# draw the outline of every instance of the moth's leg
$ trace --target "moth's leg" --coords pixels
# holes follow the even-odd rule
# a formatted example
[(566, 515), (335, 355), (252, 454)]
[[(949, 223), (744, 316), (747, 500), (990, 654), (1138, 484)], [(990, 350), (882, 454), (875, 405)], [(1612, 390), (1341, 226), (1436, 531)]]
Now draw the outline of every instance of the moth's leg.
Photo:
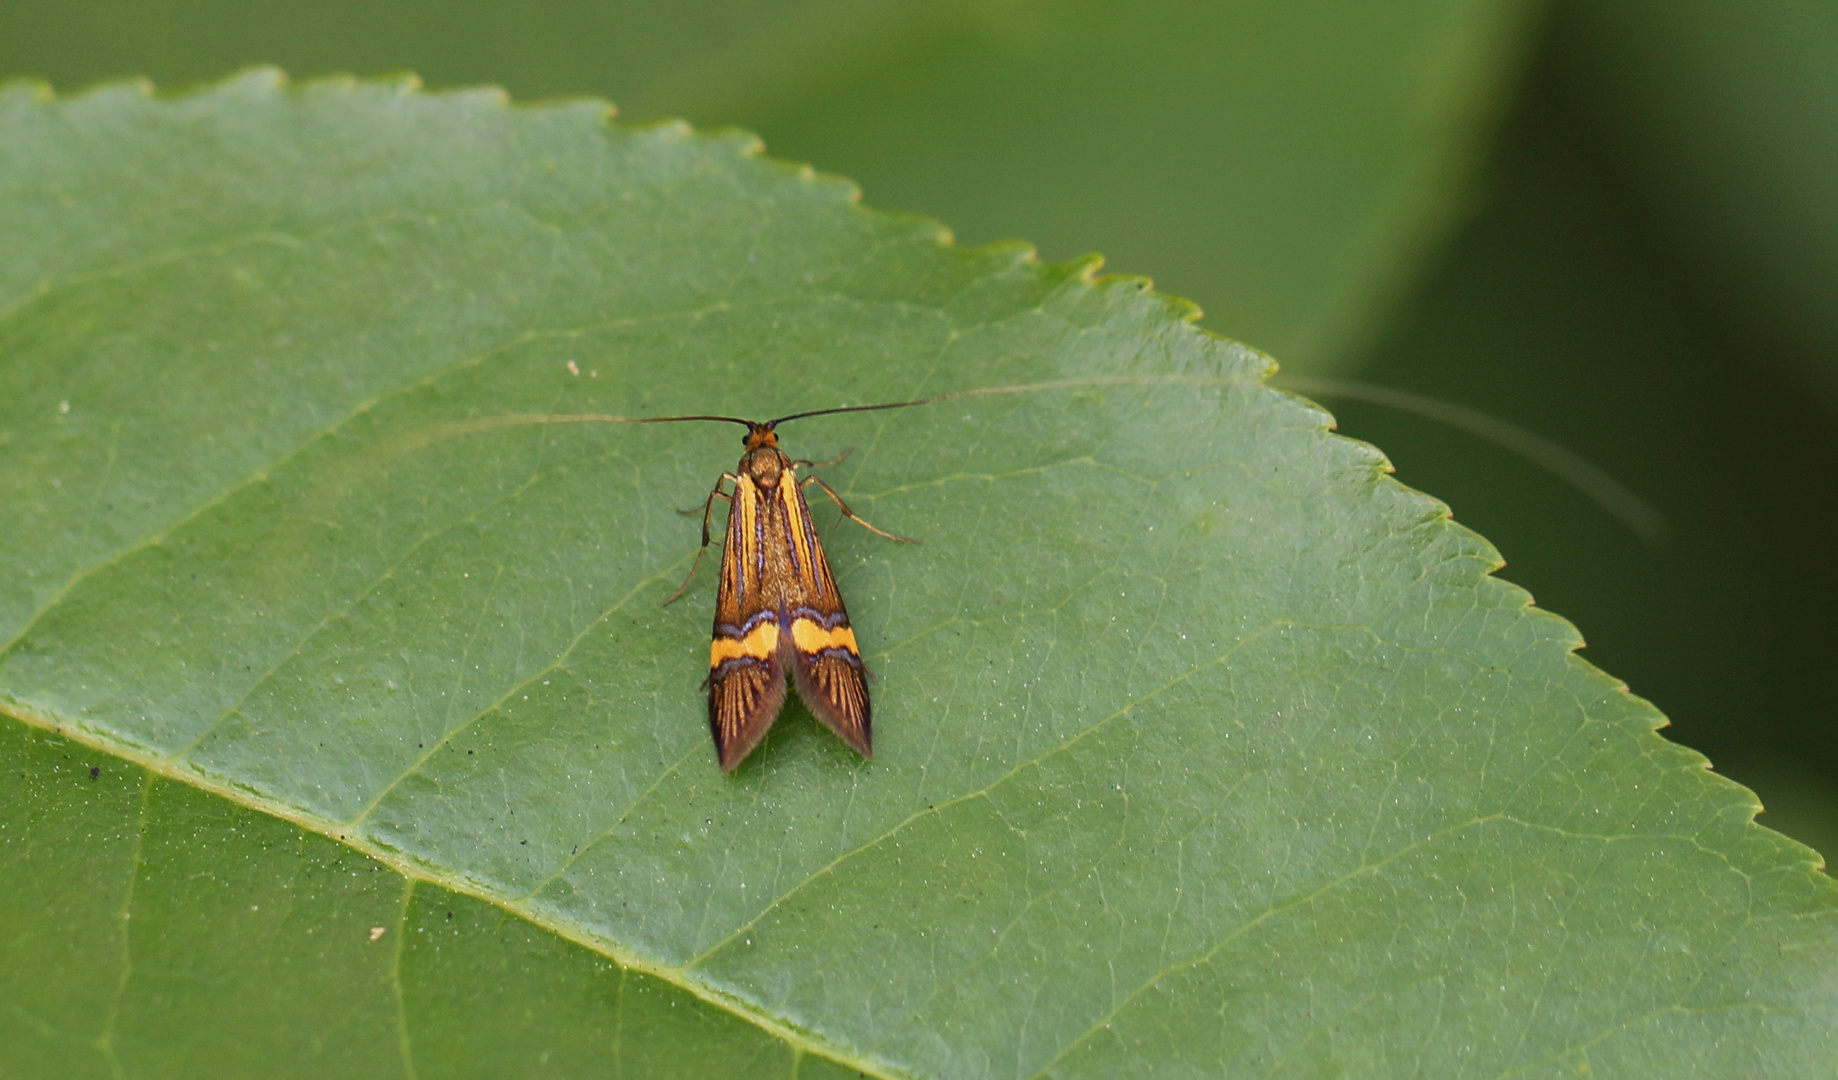
[(693, 579), (711, 541), (710, 527), (713, 503), (717, 497), (732, 502), (732, 495), (722, 490), (722, 481), (738, 482), (738, 477), (730, 473), (723, 473), (707, 497), (703, 508), (702, 541), (688, 574), (677, 590), (661, 606), (669, 606), (685, 592)]
[(704, 550), (709, 544), (711, 539), (710, 528), (712, 513), (712, 505), (715, 498), (720, 498), (732, 504), (732, 495), (722, 490), (721, 485), (723, 481), (729, 481), (738, 486), (738, 476), (731, 473), (722, 473), (704, 505), (701, 543)]
[(791, 461), (791, 465), (794, 469), (813, 468), (823, 468), (838, 464), (847, 458), (853, 451), (854, 447), (852, 446), (847, 448), (840, 454), (834, 458), (820, 462), (805, 460)]
[(852, 519), (882, 537), (902, 542), (917, 544), (918, 540), (886, 532), (856, 515), (833, 489), (819, 477), (813, 475), (803, 479), (801, 483), (805, 485), (816, 483), (835, 502), (845, 517)]

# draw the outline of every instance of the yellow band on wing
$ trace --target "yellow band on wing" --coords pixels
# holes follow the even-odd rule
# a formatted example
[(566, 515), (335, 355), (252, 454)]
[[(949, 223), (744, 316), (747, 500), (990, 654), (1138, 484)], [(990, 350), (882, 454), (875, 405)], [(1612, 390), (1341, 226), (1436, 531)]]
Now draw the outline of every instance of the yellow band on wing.
[(816, 557), (812, 551), (814, 540), (809, 512), (803, 503), (798, 479), (794, 469), (788, 467), (784, 470), (779, 489), (784, 517), (798, 573), (804, 585), (821, 598), (824, 591), (816, 572)]
[(779, 639), (779, 628), (775, 622), (763, 622), (742, 638), (738, 639), (718, 636), (711, 641), (711, 668), (717, 667), (726, 660), (744, 657), (763, 660), (771, 656), (777, 650)]
[(816, 654), (830, 648), (845, 648), (851, 653), (859, 655), (857, 644), (851, 628), (846, 625), (827, 630), (815, 621), (800, 618), (793, 620), (791, 630), (793, 641), (798, 650), (806, 654)]

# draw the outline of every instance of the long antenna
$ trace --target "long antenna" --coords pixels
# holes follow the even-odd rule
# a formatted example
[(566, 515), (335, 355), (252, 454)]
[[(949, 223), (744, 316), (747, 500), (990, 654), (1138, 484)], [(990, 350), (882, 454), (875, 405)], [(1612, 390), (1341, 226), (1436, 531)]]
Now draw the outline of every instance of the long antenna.
[(1280, 374), (1271, 385), (1300, 393), (1362, 401), (1432, 420), (1491, 442), (1539, 466), (1586, 496), (1651, 547), (1660, 547), (1668, 541), (1668, 521), (1658, 509), (1594, 463), (1557, 442), (1475, 408), (1404, 390), (1346, 379), (1288, 375)]
[(643, 423), (655, 423), (697, 421), (712, 421), (737, 423), (750, 428), (754, 426), (754, 422), (734, 417), (714, 415), (687, 415), (683, 416), (641, 418), (633, 418), (606, 416), (596, 416), (591, 419), (604, 422)]
[(915, 406), (943, 400), (942, 396), (898, 402), (857, 406), (838, 407), (802, 412), (778, 418), (768, 422), (763, 426), (773, 428), (780, 424), (798, 419), (830, 414), (882, 410)]
[[(695, 421), (729, 422), (753, 428), (756, 422), (725, 415), (693, 415), (662, 417), (640, 417), (587, 413), (543, 414), (514, 413), (491, 415), (434, 424), (405, 434), (391, 441), (382, 456), (405, 453), (445, 440), (508, 427), (557, 424), (603, 423), (640, 424)], [(803, 418), (834, 413), (891, 409), (977, 397), (1024, 394), (1096, 386), (1173, 383), (1210, 386), (1234, 380), (1195, 376), (1152, 376), (1122, 374), (1080, 377), (1051, 381), (954, 391), (914, 400), (859, 406), (849, 406), (794, 413), (761, 426), (767, 427)]]

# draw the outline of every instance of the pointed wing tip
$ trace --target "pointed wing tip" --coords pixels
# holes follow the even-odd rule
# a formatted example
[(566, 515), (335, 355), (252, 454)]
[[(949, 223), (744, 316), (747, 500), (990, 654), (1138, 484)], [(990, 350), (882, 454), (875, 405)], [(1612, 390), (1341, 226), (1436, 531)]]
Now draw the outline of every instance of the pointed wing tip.
[(751, 755), (763, 739), (764, 731), (760, 731), (756, 737), (746, 742), (733, 741), (723, 744), (718, 735), (716, 740), (719, 764), (722, 771), (727, 774), (733, 774)]
[(818, 713), (818, 718), (824, 725), (864, 760), (872, 760), (873, 754), (869, 732)]
[(827, 726), (848, 746), (853, 750), (865, 761), (873, 759), (872, 748), (867, 733), (863, 732), (859, 739), (851, 737), (852, 732), (847, 732), (837, 725), (825, 722)]
[[(721, 772), (732, 775), (745, 761), (750, 756), (752, 748), (740, 753), (730, 753), (724, 748), (717, 747)], [(865, 761), (873, 761), (872, 747), (866, 742), (859, 743), (845, 738), (845, 744), (855, 751)]]

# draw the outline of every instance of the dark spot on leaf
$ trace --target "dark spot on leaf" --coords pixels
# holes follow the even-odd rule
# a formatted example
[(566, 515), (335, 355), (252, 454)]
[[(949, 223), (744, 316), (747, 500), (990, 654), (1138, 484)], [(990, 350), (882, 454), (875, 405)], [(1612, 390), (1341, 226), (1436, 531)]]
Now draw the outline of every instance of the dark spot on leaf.
[(98, 779), (101, 771), (99, 767), (91, 767), (89, 771), (90, 777), (93, 780)]

